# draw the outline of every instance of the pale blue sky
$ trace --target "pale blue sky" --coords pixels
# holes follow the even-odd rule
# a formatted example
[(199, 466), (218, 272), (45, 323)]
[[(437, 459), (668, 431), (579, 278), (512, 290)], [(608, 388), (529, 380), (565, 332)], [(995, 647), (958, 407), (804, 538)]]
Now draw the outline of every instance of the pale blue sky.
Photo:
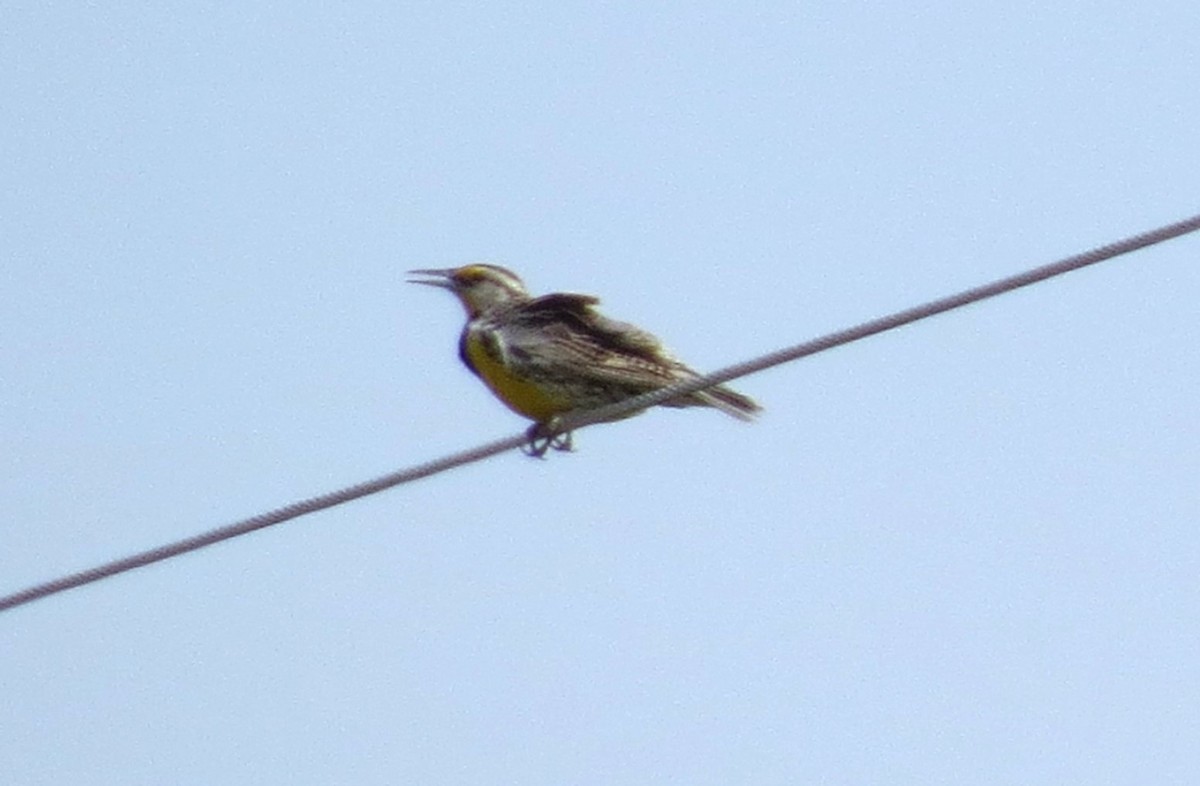
[[(1193, 3), (1089, 4), (605, 4), (9, 4), (0, 14), (0, 284), (0, 594), (524, 428), (453, 357), (462, 315), (447, 294), (404, 284), (404, 270), (486, 260), (517, 269), (534, 289), (598, 293), (608, 314), (649, 327), (695, 367), (710, 369), (1184, 217), (1200, 209), (1200, 12)], [(737, 383), (767, 408), (751, 427), (706, 411), (661, 411), (577, 434), (578, 453), (538, 463), (514, 453), (0, 615), (0, 782), (7, 784), (1194, 783), (1200, 775), (1200, 308), (1200, 237), (1189, 238)]]

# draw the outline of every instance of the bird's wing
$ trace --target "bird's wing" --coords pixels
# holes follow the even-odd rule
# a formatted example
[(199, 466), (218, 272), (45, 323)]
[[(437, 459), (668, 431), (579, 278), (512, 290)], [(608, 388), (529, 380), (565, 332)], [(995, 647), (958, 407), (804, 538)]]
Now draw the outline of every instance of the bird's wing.
[(593, 308), (600, 300), (590, 296), (566, 293), (556, 293), (536, 298), (522, 305), (515, 321), (525, 330), (514, 332), (509, 342), (510, 348), (520, 352), (524, 339), (539, 342), (537, 355), (570, 374), (617, 383), (637, 389), (653, 389), (692, 372), (668, 354), (655, 336), (632, 325), (605, 317)]
[[(665, 350), (655, 336), (632, 325), (605, 317), (593, 309), (599, 299), (584, 295), (557, 293), (537, 298), (522, 304), (512, 316), (509, 330), (505, 331), (505, 350), (511, 362), (538, 366), (543, 374), (574, 379), (588, 379), (628, 395), (636, 395), (699, 375)], [(761, 409), (754, 401), (721, 384), (665, 403), (665, 406), (713, 406), (739, 419), (748, 420)]]
[(561, 323), (591, 337), (597, 344), (613, 351), (632, 354), (654, 361), (661, 361), (667, 354), (658, 339), (653, 335), (630, 324), (606, 317), (594, 309), (600, 299), (591, 296), (568, 293), (555, 293), (536, 298), (522, 307), (522, 320), (542, 327), (546, 327)]

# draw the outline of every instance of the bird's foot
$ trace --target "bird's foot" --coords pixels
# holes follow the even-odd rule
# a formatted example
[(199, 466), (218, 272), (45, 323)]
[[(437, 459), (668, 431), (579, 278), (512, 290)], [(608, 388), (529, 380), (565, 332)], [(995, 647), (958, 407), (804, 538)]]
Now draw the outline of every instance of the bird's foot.
[(544, 458), (548, 450), (564, 451), (569, 452), (573, 450), (572, 435), (570, 431), (558, 431), (558, 418), (554, 417), (543, 423), (536, 423), (527, 430), (528, 443), (521, 449), (526, 455), (537, 458)]

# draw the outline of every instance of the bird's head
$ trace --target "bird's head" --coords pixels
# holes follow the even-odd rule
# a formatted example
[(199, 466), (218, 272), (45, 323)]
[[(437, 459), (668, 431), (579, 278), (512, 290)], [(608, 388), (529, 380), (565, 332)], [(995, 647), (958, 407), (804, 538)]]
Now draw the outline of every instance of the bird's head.
[(500, 266), (478, 263), (456, 268), (444, 269), (426, 269), (410, 270), (410, 274), (426, 276), (430, 278), (409, 279), (410, 283), (424, 284), (448, 289), (456, 295), (464, 307), (469, 318), (473, 318), (484, 312), (499, 306), (528, 299), (529, 295), (522, 280), (513, 272)]

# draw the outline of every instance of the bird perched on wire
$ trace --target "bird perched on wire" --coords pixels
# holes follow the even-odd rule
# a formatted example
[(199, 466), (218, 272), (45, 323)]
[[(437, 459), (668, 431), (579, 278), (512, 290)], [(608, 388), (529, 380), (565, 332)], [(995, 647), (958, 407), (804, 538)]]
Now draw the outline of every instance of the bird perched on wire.
[[(427, 277), (409, 281), (444, 288), (456, 295), (466, 311), (467, 320), (459, 340), (460, 359), (509, 409), (536, 422), (529, 430), (529, 455), (543, 456), (548, 449), (571, 450), (570, 432), (562, 433), (558, 425), (560, 416), (613, 403), (700, 376), (666, 351), (654, 336), (629, 324), (607, 318), (596, 311), (597, 297), (559, 292), (533, 298), (520, 278), (507, 268), (485, 264), (472, 264), (457, 268), (413, 270), (409, 273)], [(762, 408), (753, 400), (720, 384), (662, 403), (671, 407), (708, 406), (748, 421)]]

